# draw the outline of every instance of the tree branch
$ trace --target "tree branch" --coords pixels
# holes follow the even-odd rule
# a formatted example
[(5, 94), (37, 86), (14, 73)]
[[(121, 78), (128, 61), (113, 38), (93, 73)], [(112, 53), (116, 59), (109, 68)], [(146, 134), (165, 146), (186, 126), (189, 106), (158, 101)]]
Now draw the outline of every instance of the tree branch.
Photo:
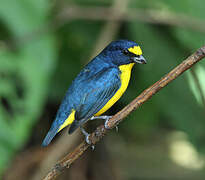
[[(152, 24), (159, 24), (176, 27), (185, 28), (199, 32), (205, 33), (205, 24), (203, 20), (199, 19), (179, 13), (179, 14), (171, 12), (152, 9), (145, 9), (147, 10), (139, 9), (131, 9), (124, 11), (117, 16), (114, 14), (119, 14), (118, 12), (116, 13), (112, 8), (108, 7), (82, 7), (75, 5), (68, 5), (70, 6), (65, 5), (60, 12), (56, 16), (53, 21), (38, 29), (31, 32), (16, 40), (16, 41), (12, 44), (16, 46), (23, 45), (28, 42), (46, 33), (53, 31), (55, 31), (61, 27), (61, 26), (74, 20), (91, 20), (96, 21), (129, 22), (133, 22), (138, 21), (147, 23)], [(10, 43), (8, 39), (5, 43), (9, 46)]]
[[(148, 100), (155, 94), (171, 82), (178, 77), (185, 71), (192, 67), (195, 64), (205, 57), (205, 46), (203, 46), (185, 60), (175, 68), (162, 78), (154, 84), (145, 90), (135, 99), (129, 104), (119, 112), (112, 117), (107, 124), (109, 128), (110, 129), (114, 128), (115, 127), (126, 117), (133, 111), (135, 110), (144, 103)], [(75, 150), (67, 155), (54, 166), (47, 175), (44, 179), (45, 180), (50, 180), (54, 179), (59, 175), (67, 168), (69, 168), (72, 163), (76, 160), (87, 150), (90, 145), (83, 141)], [(89, 140), (95, 145), (109, 130), (105, 129), (104, 125), (101, 125), (90, 135)]]
[(55, 21), (58, 25), (62, 25), (69, 22), (69, 21), (78, 19), (82, 20), (113, 21), (119, 21), (134, 22), (137, 20), (141, 22), (143, 22), (153, 24), (161, 24), (165, 25), (178, 27), (183, 28), (187, 28), (196, 31), (200, 32), (205, 33), (205, 24), (203, 20), (195, 18), (191, 16), (187, 16), (186, 14), (179, 13), (175, 13), (170, 11), (166, 11), (151, 9), (146, 9), (144, 10), (139, 8), (137, 9), (130, 9), (122, 12), (120, 16), (114, 16), (113, 13), (115, 13), (112, 9), (105, 7), (82, 7), (74, 5), (70, 5), (68, 6), (64, 6), (59, 14), (57, 14)]

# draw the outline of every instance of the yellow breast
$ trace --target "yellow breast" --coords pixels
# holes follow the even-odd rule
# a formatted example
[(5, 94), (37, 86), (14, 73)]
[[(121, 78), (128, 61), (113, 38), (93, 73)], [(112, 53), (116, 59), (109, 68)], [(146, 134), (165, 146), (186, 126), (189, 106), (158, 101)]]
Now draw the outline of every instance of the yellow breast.
[(99, 112), (95, 114), (95, 116), (99, 116), (105, 112), (113, 105), (118, 101), (123, 94), (127, 88), (130, 80), (132, 67), (133, 67), (134, 63), (130, 63), (132, 64), (123, 65), (122, 64), (119, 68), (121, 72), (120, 78), (121, 80), (121, 86), (117, 92), (115, 94), (106, 104)]

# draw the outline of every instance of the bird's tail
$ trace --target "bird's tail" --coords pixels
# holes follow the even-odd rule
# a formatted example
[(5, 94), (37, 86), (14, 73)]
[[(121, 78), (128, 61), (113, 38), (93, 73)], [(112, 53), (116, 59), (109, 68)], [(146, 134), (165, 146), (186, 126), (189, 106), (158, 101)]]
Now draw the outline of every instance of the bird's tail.
[(58, 132), (58, 127), (53, 128), (52, 126), (49, 131), (43, 141), (42, 146), (47, 146)]

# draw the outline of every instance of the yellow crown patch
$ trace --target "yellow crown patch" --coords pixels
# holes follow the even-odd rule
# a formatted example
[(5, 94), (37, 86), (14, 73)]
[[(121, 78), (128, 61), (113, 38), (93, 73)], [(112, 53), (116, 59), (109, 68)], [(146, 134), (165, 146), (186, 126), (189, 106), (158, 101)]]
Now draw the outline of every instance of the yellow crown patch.
[(136, 55), (142, 55), (142, 51), (140, 47), (141, 46), (136, 46), (132, 47), (128, 49), (129, 51), (130, 52)]

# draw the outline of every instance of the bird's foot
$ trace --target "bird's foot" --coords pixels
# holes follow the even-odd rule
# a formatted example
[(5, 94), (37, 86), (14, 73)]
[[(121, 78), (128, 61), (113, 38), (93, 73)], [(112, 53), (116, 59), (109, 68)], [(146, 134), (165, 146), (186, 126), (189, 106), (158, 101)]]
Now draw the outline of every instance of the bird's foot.
[(94, 120), (99, 119), (108, 120), (113, 117), (111, 116), (94, 116), (90, 118), (90, 120)]
[[(106, 120), (105, 121), (104, 125), (106, 129), (109, 129), (108, 124), (109, 119), (113, 117), (114, 116), (95, 116), (97, 117), (94, 116), (89, 119), (91, 120), (102, 119)], [(116, 132), (120, 131), (119, 130), (117, 125), (115, 128), (116, 128)]]
[(86, 132), (84, 128), (80, 126), (80, 129), (84, 136), (85, 136), (85, 140), (87, 144), (91, 145), (91, 149), (94, 150), (95, 148), (94, 144), (93, 146), (90, 140), (89, 139), (90, 134)]
[(107, 125), (110, 118), (112, 118), (112, 116), (95, 116), (97, 117), (94, 116), (89, 119), (91, 120), (101, 119), (105, 120), (105, 124), (104, 124), (106, 129), (109, 129), (108, 125)]
[(106, 117), (104, 125), (106, 129), (109, 129), (108, 123), (110, 118), (112, 118), (112, 116), (107, 116), (107, 119)]
[[(93, 118), (92, 116), (90, 120), (103, 119), (105, 120), (105, 124), (104, 125), (106, 129), (109, 129), (108, 124), (109, 119), (113, 117), (114, 116), (97, 116), (95, 117), (94, 115)], [(117, 132), (119, 131), (118, 126), (115, 127)]]
[(80, 125), (80, 129), (83, 134), (85, 137), (86, 142), (89, 144), (91, 144), (91, 141), (89, 139), (90, 134), (86, 132), (84, 128), (81, 126)]

